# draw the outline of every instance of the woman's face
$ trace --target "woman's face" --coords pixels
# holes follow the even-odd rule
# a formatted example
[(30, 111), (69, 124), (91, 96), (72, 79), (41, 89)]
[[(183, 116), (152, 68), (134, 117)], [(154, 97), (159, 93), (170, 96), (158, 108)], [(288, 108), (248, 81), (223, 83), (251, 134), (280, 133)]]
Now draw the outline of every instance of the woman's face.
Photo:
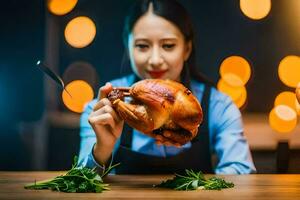
[(191, 50), (191, 43), (186, 43), (183, 35), (179, 29), (173, 24), (167, 20), (161, 17), (156, 15), (149, 11), (138, 20), (133, 28), (132, 32), (129, 36), (128, 45), (131, 64), (133, 70), (141, 79), (149, 78), (170, 79), (180, 81), (180, 74), (183, 68), (184, 63), (189, 57)]

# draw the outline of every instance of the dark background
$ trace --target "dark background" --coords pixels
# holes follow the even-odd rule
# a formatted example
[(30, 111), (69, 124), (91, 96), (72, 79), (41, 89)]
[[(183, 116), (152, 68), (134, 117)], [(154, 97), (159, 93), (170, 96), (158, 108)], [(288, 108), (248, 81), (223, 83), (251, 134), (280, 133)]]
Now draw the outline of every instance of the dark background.
[[(77, 61), (82, 61), (88, 63), (94, 67), (97, 73), (97, 80), (93, 86), (96, 93), (99, 86), (112, 79), (131, 72), (128, 62), (123, 61), (124, 50), (121, 36), (125, 14), (133, 0), (79, 0), (73, 11), (63, 16), (56, 16), (49, 13), (46, 6), (46, 1), (37, 0), (25, 1), (12, 0), (2, 2), (0, 9), (0, 152), (0, 170), (30, 170), (34, 169), (49, 170), (59, 170), (69, 168), (73, 155), (78, 154), (79, 144), (79, 131), (78, 126), (64, 125), (63, 119), (59, 124), (55, 119), (59, 118), (55, 112), (70, 113), (67, 117), (78, 119), (79, 115), (73, 114), (63, 106), (59, 92), (51, 93), (57, 89), (53, 82), (49, 82), (35, 66), (37, 59), (46, 60), (61, 76), (71, 64)], [(252, 20), (243, 15), (240, 9), (238, 0), (180, 0), (191, 14), (196, 32), (197, 60), (199, 69), (216, 83), (219, 78), (219, 67), (223, 59), (232, 55), (239, 55), (247, 59), (252, 68), (252, 76), (246, 86), (248, 94), (248, 103), (242, 113), (267, 113), (272, 109), (274, 100), (278, 93), (285, 90), (294, 90), (285, 86), (278, 78), (277, 71), (280, 60), (288, 55), (300, 55), (300, 4), (295, 0), (278, 0), (272, 1), (272, 10), (266, 18), (259, 20)], [(63, 31), (68, 21), (79, 15), (89, 16), (95, 23), (97, 28), (96, 37), (90, 45), (81, 49), (76, 49), (65, 43)], [(35, 155), (37, 150), (36, 145), (43, 150), (43, 154)], [(46, 129), (47, 134), (38, 135)], [(39, 164), (35, 163), (39, 157)]]

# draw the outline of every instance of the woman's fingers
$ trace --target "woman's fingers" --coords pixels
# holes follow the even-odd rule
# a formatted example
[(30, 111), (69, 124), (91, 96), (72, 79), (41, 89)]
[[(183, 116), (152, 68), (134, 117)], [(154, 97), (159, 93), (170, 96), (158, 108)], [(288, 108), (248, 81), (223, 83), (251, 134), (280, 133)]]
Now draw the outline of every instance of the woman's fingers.
[[(92, 112), (89, 117), (89, 123), (93, 126), (102, 125), (108, 125), (107, 129), (108, 128), (109, 128), (111, 133), (117, 138), (120, 136), (121, 132), (122, 131), (115, 131), (117, 130), (121, 130), (123, 126), (123, 121), (118, 115), (115, 111), (110, 105), (110, 103), (106, 98), (101, 100), (100, 101), (96, 106), (100, 107), (100, 108), (95, 110), (95, 106), (94, 109), (95, 111)], [(105, 101), (107, 100), (108, 102)]]
[(98, 97), (99, 101), (95, 104), (93, 108), (93, 112), (92, 115), (97, 115), (105, 113), (110, 113), (114, 119), (118, 122), (122, 121), (122, 119), (120, 117), (112, 107), (112, 103), (110, 102), (108, 98), (106, 98), (107, 94), (113, 90), (112, 86), (110, 83), (106, 83), (106, 85), (100, 88), (99, 91)]
[(108, 93), (112, 91), (113, 89), (112, 84), (108, 82), (108, 84), (107, 82), (104, 86), (100, 87), (98, 94), (98, 98), (99, 100), (103, 98), (107, 97)]
[(92, 124), (103, 124), (101, 125), (109, 124), (114, 130), (115, 125), (121, 122), (122, 120), (117, 114), (112, 107), (108, 105), (105, 105), (103, 106), (97, 110), (91, 113), (89, 117), (89, 122)]
[(115, 123), (118, 123), (122, 120), (113, 108), (109, 105), (105, 105), (103, 106), (97, 110), (92, 113), (92, 115), (99, 115), (107, 113), (111, 114), (112, 118), (117, 122)]
[(105, 114), (90, 116), (88, 120), (89, 120), (90, 124), (95, 125), (110, 125), (110, 127), (114, 128), (116, 123), (115, 122), (115, 121), (110, 113), (103, 113)]
[(103, 107), (107, 105), (110, 106), (112, 106), (111, 102), (106, 98), (104, 98), (102, 99), (95, 104), (93, 108), (93, 111), (96, 111)]

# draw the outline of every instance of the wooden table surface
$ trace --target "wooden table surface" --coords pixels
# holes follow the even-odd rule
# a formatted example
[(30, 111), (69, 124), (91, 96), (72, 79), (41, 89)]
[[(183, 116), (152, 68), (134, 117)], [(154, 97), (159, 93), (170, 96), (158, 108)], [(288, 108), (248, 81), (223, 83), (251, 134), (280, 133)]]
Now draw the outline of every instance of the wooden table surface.
[(46, 199), (74, 199), (78, 200), (82, 199), (86, 199), (90, 200), (95, 199), (177, 199), (216, 199), (220, 200), (229, 199), (231, 200), (236, 199), (240, 200), (244, 199), (255, 200), (265, 199), (269, 200), (286, 199), (300, 199), (300, 174), (296, 175), (240, 175), (236, 176), (232, 175), (222, 176), (225, 180), (235, 182), (235, 188), (226, 189), (219, 191), (198, 190), (196, 191), (176, 191), (168, 189), (153, 188), (153, 184), (158, 184), (163, 180), (172, 176), (164, 175), (110, 175), (106, 178), (106, 182), (110, 184), (111, 191), (105, 191), (102, 193), (66, 193), (47, 190), (27, 190), (23, 188), (25, 184), (31, 183), (35, 180), (39, 181), (45, 179), (54, 178), (55, 176), (63, 174), (65, 172), (0, 172), (0, 200), (10, 200), (14, 199), (19, 200), (26, 199), (30, 200), (39, 199), (37, 200)]

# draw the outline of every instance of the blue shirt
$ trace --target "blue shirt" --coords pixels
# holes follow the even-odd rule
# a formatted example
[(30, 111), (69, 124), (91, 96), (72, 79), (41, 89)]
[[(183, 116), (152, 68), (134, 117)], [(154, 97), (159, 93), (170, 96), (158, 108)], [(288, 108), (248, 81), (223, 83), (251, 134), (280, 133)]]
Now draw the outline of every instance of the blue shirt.
[[(241, 115), (239, 110), (228, 96), (212, 88), (210, 99), (208, 115), (211, 152), (217, 156), (217, 162), (215, 166), (215, 174), (247, 174), (256, 172), (252, 159), (247, 141), (243, 135), (243, 127)], [(88, 122), (88, 117), (98, 99), (93, 99), (85, 108), (80, 121), (80, 134), (81, 140), (79, 158), (79, 165), (90, 167), (101, 167), (95, 160), (92, 153), (93, 146), (96, 141), (95, 133)], [(175, 155), (191, 147), (191, 143), (189, 142), (180, 148), (172, 146), (156, 145), (155, 139), (140, 132), (134, 129), (133, 133), (132, 150), (138, 152), (150, 155), (165, 157)], [(192, 80), (191, 85), (191, 89), (193, 93), (198, 99), (201, 102), (205, 84)], [(114, 87), (123, 86), (130, 86), (133, 82), (135, 76), (131, 75), (122, 78), (111, 81), (111, 82)], [(120, 144), (120, 138), (115, 145), (114, 152), (116, 151)]]

